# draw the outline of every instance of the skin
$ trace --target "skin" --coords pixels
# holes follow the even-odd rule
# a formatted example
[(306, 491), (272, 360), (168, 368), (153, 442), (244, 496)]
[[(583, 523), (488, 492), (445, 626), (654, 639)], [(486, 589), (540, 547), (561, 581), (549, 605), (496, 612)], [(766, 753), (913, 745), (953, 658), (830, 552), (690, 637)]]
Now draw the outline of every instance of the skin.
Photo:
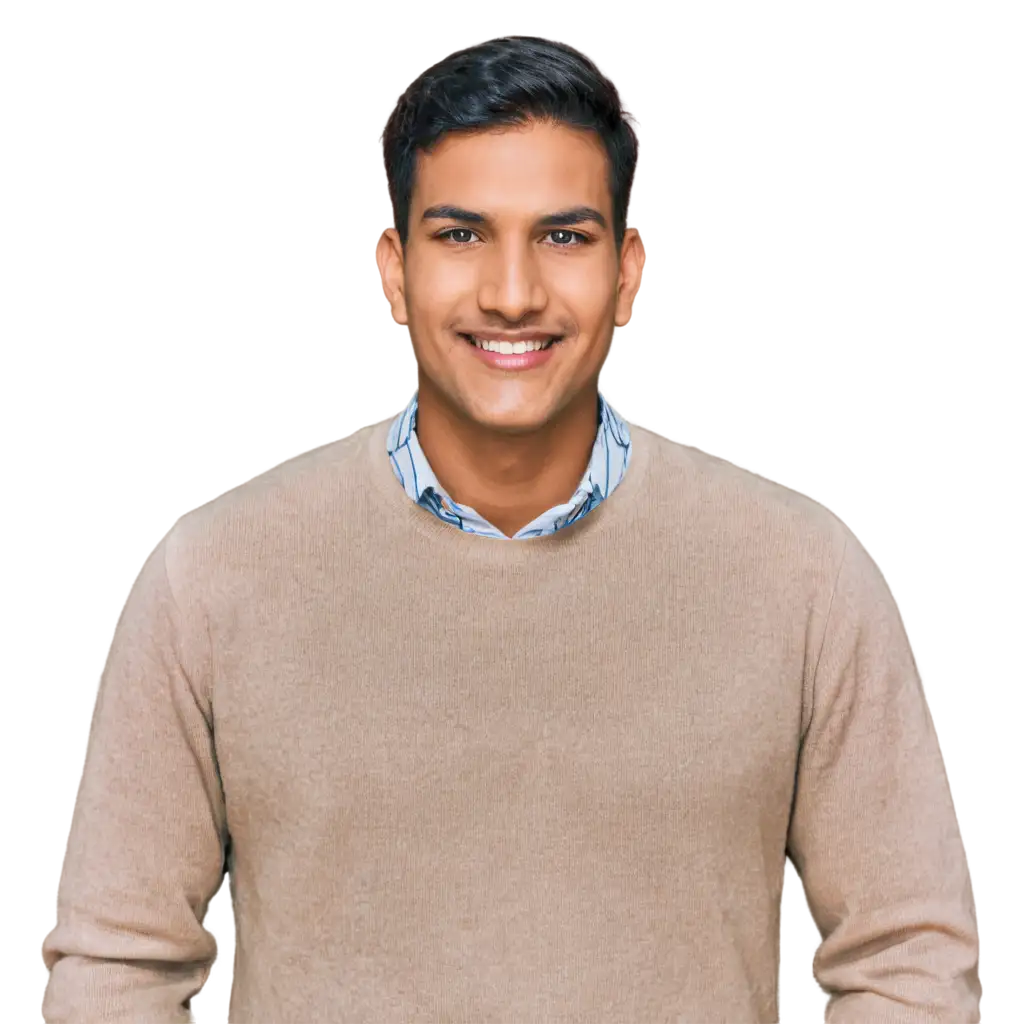
[[(627, 228), (620, 255), (616, 253), (607, 157), (598, 135), (555, 123), (534, 121), (525, 126), (445, 136), (431, 154), (419, 152), (405, 252), (395, 228), (384, 230), (375, 250), (383, 287), (395, 322), (408, 326), (418, 366), (417, 436), (438, 481), (457, 502), (471, 507), (509, 537), (540, 514), (572, 497), (588, 466), (597, 430), (598, 376), (608, 354), (614, 329), (629, 322), (646, 255), (637, 229)], [(458, 333), (476, 330), (535, 329), (565, 335), (546, 364), (530, 370), (501, 370), (487, 365)], [(591, 207), (603, 216), (606, 228), (591, 218), (565, 227), (537, 226), (541, 217), (579, 206)], [(440, 203), (487, 216), (487, 224), (449, 217), (424, 219), (424, 212)]]

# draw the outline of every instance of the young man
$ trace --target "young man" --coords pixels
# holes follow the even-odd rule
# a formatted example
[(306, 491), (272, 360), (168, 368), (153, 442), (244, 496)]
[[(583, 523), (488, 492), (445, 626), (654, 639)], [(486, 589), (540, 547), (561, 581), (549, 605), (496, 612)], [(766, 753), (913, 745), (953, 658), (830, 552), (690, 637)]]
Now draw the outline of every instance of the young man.
[(217, 952), (202, 921), (227, 872), (238, 931), (230, 1021), (776, 1021), (780, 898), (787, 855), (797, 867), (823, 940), (812, 965), (833, 1021), (979, 1021), (978, 937), (971, 882), (937, 739), (901, 617), (879, 568), (842, 520), (809, 497), (621, 419), (597, 389), (615, 326), (627, 324), (645, 263), (640, 236), (624, 226), (638, 146), (613, 86), (575, 49), (532, 37), (509, 37), (458, 52), (427, 71), (401, 97), (383, 136), (395, 225), (381, 236), (376, 256), (394, 319), (408, 325), (419, 368), (418, 390), (404, 411), (278, 466), (181, 517), (148, 557), (127, 599), (103, 674), (59, 891), (58, 923), (44, 940), (46, 1021), (187, 1021)]

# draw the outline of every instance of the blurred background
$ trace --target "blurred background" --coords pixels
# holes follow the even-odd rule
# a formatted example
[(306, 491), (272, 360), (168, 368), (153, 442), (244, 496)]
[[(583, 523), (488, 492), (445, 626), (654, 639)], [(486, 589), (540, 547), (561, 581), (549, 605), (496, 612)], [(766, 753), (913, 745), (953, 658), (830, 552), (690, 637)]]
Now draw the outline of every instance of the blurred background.
[[(90, 3), (7, 3), (0, 11), (0, 448), (3, 467), (1, 625), (8, 698), (1, 757), (6, 829), (5, 1015), (37, 1021), (47, 978), (40, 945), (56, 921), (56, 893), (100, 675), (119, 613), (146, 555), (180, 515), (286, 459), (398, 412), (416, 389), (416, 366), (407, 330), (392, 322), (373, 255), (378, 236), (392, 222), (379, 135), (398, 96), (420, 72), (452, 51), (501, 34), (543, 35), (581, 48), (616, 84), (641, 141), (628, 224), (641, 230), (648, 258), (632, 321), (616, 332), (600, 388), (625, 419), (723, 458), (819, 500), (851, 527), (883, 571), (906, 623), (943, 753), (978, 902), (985, 1019), (1013, 1019), (1022, 907), (1016, 827), (1021, 670), (1021, 353), (1024, 340), (1024, 12), (1016, 3), (519, 4), (125, 3)], [(783, 1022), (821, 1020), (826, 997), (810, 971), (819, 936), (792, 865), (786, 865), (779, 1002)], [(218, 962), (191, 1006), (200, 1024), (226, 1022), (234, 952), (234, 921), (226, 879), (205, 920), (219, 942)]]

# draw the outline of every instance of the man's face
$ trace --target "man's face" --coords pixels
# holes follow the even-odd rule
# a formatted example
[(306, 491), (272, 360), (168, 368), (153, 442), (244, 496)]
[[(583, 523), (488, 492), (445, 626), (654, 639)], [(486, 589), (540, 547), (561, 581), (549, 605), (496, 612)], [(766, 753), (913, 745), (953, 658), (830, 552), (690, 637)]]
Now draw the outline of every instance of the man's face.
[[(607, 157), (597, 134), (533, 121), (529, 126), (445, 136), (432, 153), (419, 153), (404, 257), (394, 228), (386, 230), (378, 243), (377, 260), (395, 321), (408, 325), (419, 368), (421, 400), (426, 387), (457, 413), (491, 431), (530, 433), (552, 420), (581, 396), (589, 398), (608, 352), (614, 328), (628, 323), (645, 256), (636, 229), (627, 230), (621, 261), (615, 251)], [(506, 331), (511, 335), (535, 330), (561, 336), (538, 365), (523, 369), (500, 368), (481, 354), (464, 335)], [(585, 207), (600, 215), (562, 226), (542, 223), (543, 217)]]

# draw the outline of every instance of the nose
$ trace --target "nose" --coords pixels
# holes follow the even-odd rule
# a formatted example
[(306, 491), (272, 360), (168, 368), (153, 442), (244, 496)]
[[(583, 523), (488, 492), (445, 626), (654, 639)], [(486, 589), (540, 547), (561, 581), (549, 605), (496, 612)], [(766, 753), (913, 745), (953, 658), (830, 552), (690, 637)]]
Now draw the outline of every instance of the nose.
[(492, 246), (483, 265), (478, 300), (481, 310), (495, 312), (507, 321), (517, 322), (533, 313), (544, 309), (547, 303), (547, 296), (536, 257), (530, 243), (509, 239), (502, 245)]

